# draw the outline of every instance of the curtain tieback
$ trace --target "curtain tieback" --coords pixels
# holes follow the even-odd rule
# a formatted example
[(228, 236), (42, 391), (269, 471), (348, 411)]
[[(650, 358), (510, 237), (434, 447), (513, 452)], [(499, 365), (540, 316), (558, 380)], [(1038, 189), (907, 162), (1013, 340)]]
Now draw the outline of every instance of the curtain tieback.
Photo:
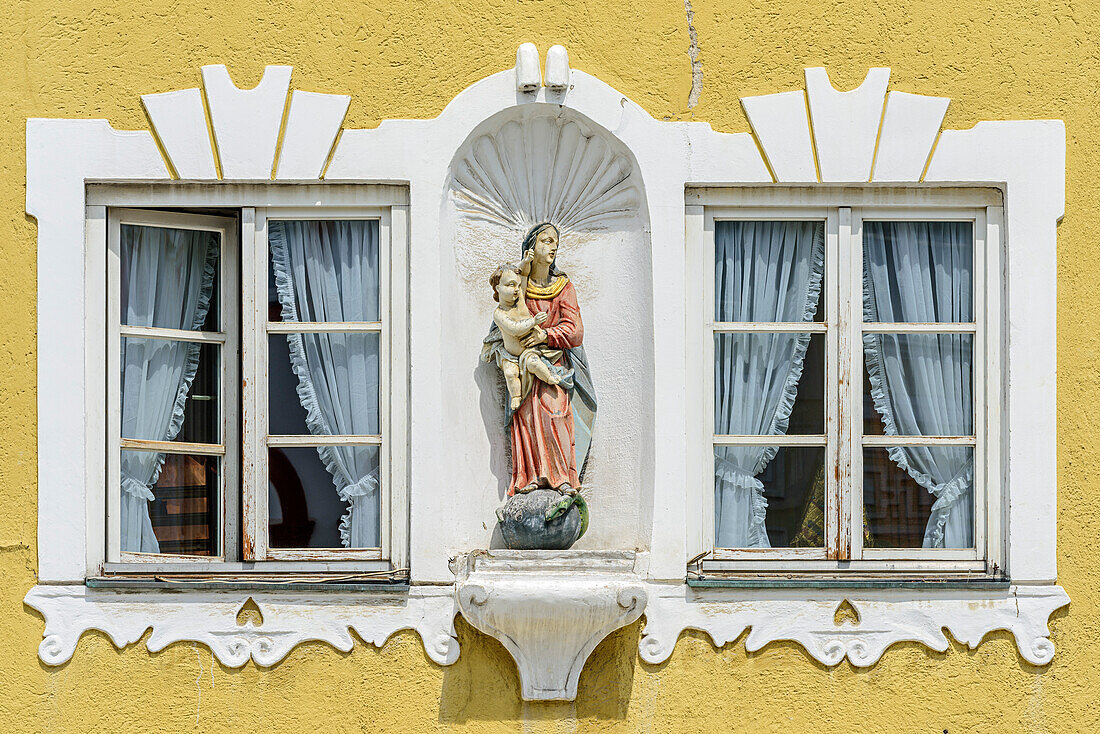
[(340, 491), (341, 498), (345, 501), (349, 501), (354, 497), (366, 496), (375, 494), (379, 488), (379, 483), (376, 474), (372, 473), (347, 486)]
[(121, 487), (123, 491), (139, 499), (150, 501), (154, 500), (154, 495), (151, 490), (149, 485), (132, 477), (123, 475), (121, 478)]

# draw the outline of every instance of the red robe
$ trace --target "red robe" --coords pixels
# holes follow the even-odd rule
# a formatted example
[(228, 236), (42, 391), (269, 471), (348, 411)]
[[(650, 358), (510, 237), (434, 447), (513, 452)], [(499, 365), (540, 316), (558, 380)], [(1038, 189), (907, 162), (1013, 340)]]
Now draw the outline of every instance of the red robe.
[[(558, 386), (547, 385), (537, 378), (531, 392), (513, 415), (511, 423), (512, 449), (512, 479), (509, 490), (509, 496), (533, 482), (556, 489), (565, 483), (577, 489), (578, 481), (576, 461), (573, 412), (568, 391)], [(542, 327), (547, 333), (547, 346), (557, 349), (567, 349), (581, 346), (583, 338), (583, 326), (573, 283), (567, 282), (557, 295), (549, 299), (527, 297), (526, 302), (532, 315), (545, 311), (550, 315)], [(560, 365), (566, 360), (564, 355), (556, 364)]]

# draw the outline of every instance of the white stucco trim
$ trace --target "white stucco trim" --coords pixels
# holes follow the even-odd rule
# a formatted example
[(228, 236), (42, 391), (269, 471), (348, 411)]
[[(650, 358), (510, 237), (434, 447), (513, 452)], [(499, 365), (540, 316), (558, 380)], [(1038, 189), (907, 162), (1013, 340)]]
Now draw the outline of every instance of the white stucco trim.
[[(945, 627), (954, 639), (974, 650), (989, 632), (1006, 629), (1014, 636), (1020, 655), (1035, 666), (1051, 663), (1055, 650), (1046, 621), (1052, 613), (1070, 602), (1060, 586), (1014, 586), (1001, 590), (939, 590), (885, 589), (881, 590), (767, 589), (694, 589), (679, 585), (648, 584), (649, 598), (639, 652), (644, 661), (659, 665), (670, 657), (680, 634), (687, 628), (706, 632), (717, 647), (732, 643), (748, 630), (744, 648), (753, 653), (774, 641), (787, 640), (799, 643), (812, 658), (827, 666), (839, 665), (845, 658), (857, 667), (873, 666), (893, 643), (915, 641), (941, 653), (949, 648)], [(837, 622), (837, 612), (846, 601), (859, 619)]]
[[(357, 594), (331, 607), (314, 595), (188, 592), (187, 619), (157, 592), (83, 590), (81, 586), (103, 540), (86, 508), (99, 457), (89, 454), (87, 436), (103, 427), (87, 382), (88, 364), (102, 356), (88, 330), (85, 271), (85, 182), (167, 182), (177, 175), (213, 182), (219, 168), (229, 180), (269, 184), (273, 170), (295, 181), (398, 183), (410, 190), (410, 268), (418, 274), (410, 292), (410, 560), (412, 583), (454, 588), (448, 558), (471, 550), (487, 518), (442, 496), (456, 490), (444, 464), (433, 459), (441, 442), (466, 439), (443, 425), (439, 406), (450, 398), (440, 375), (451, 367), (453, 351), (444, 343), (441, 257), (450, 257), (440, 225), (450, 161), (479, 123), (500, 112), (534, 104), (566, 107), (620, 140), (635, 157), (648, 211), (653, 297), (653, 445), (653, 492), (646, 578), (668, 588), (665, 596), (652, 592), (642, 653), (646, 660), (664, 659), (685, 627), (704, 629), (718, 639), (733, 639), (735, 630), (753, 627), (753, 640), (795, 639), (825, 664), (872, 659), (894, 640), (913, 639), (942, 650), (941, 626), (976, 644), (982, 629), (1011, 628), (1028, 661), (1050, 661), (1045, 619), (1069, 599), (1056, 585), (1056, 442), (1055, 421), (1056, 229), (1065, 201), (1065, 131), (1061, 121), (985, 122), (970, 130), (938, 132), (945, 101), (913, 95), (885, 100), (889, 70), (874, 69), (870, 82), (846, 94), (833, 91), (823, 70), (807, 70), (809, 115), (782, 116), (801, 92), (745, 99), (754, 133), (716, 133), (707, 123), (659, 121), (602, 81), (579, 70), (563, 70), (555, 57), (552, 88), (518, 89), (515, 69), (486, 77), (461, 93), (433, 120), (387, 120), (375, 129), (335, 132), (346, 109), (343, 96), (299, 97), (318, 115), (295, 114), (281, 151), (274, 140), (290, 86), (290, 67), (271, 67), (255, 91), (233, 87), (224, 67), (205, 67), (203, 77), (215, 139), (197, 127), (208, 119), (199, 93), (147, 99), (147, 107), (171, 169), (150, 132), (115, 131), (103, 120), (29, 120), (27, 127), (27, 210), (38, 222), (38, 548), (40, 584), (26, 598), (47, 619), (41, 656), (50, 665), (67, 660), (82, 631), (99, 628), (125, 644), (150, 625), (163, 630), (156, 640), (192, 640), (209, 644), (223, 660), (269, 664), (303, 639), (325, 639), (344, 649), (347, 628), (418, 629), (424, 611), (410, 603), (394, 611)], [(918, 588), (879, 597), (845, 593), (780, 595), (709, 589), (688, 591), (681, 581), (697, 536), (684, 499), (691, 427), (681, 387), (687, 383), (686, 294), (690, 285), (685, 258), (685, 186), (783, 183), (816, 180), (826, 183), (991, 184), (1005, 189), (1007, 354), (1003, 394), (1007, 570), (1016, 586), (1010, 594), (986, 592), (936, 602)], [(837, 598), (848, 599), (885, 630), (854, 644), (825, 642), (825, 616)], [(274, 644), (261, 632), (242, 633), (231, 620), (249, 595), (291, 629)], [(805, 154), (807, 124), (821, 165)], [(883, 165), (865, 159), (876, 135)], [(975, 616), (974, 604), (997, 611), (986, 619)], [(231, 645), (222, 640), (227, 629), (244, 637)], [(884, 116), (882, 130), (867, 121)]]
[[(29, 592), (24, 602), (41, 613), (46, 619), (44, 638), (39, 647), (39, 658), (48, 665), (60, 665), (71, 659), (80, 637), (89, 630), (103, 631), (119, 649), (137, 642), (152, 628), (145, 648), (156, 653), (174, 642), (187, 641), (206, 645), (224, 666), (241, 667), (251, 659), (257, 666), (268, 667), (280, 662), (295, 646), (308, 641), (322, 641), (345, 653), (354, 647), (350, 629), (366, 642), (380, 648), (396, 631), (413, 628), (421, 637), (427, 654), (436, 664), (449, 665), (458, 660), (459, 648), (453, 625), (455, 611), (453, 593), (449, 587), (415, 587), (402, 592), (393, 591), (308, 594), (303, 592), (167, 590), (146, 591), (87, 588), (83, 585), (39, 586)], [(250, 619), (239, 625), (237, 615), (250, 598), (263, 616), (259, 625)]]

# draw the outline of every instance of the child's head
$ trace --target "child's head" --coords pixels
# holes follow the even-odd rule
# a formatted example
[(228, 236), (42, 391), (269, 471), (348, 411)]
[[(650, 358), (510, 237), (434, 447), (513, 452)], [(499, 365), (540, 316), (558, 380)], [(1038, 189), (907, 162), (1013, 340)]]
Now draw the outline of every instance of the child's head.
[(489, 281), (492, 288), (494, 300), (506, 306), (512, 306), (518, 301), (520, 295), (521, 278), (512, 265), (507, 264), (499, 267), (492, 275)]

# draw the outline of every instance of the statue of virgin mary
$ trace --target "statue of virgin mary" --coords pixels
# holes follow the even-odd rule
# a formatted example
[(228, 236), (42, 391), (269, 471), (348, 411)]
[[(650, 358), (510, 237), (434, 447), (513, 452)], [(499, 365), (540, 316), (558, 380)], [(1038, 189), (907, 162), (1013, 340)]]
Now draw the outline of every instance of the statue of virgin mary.
[[(512, 472), (508, 496), (540, 489), (554, 489), (566, 494), (574, 494), (580, 487), (591, 442), (592, 428), (597, 410), (597, 402), (583, 345), (583, 325), (575, 289), (566, 274), (557, 270), (555, 264), (560, 232), (553, 224), (545, 222), (532, 226), (523, 241), (522, 254), (535, 250), (525, 295), (530, 314), (547, 313), (547, 318), (541, 326), (537, 326), (522, 340), (525, 349), (543, 344), (562, 353), (554, 365), (570, 376), (557, 385), (550, 385), (540, 380), (529, 381), (520, 406), (512, 412), (506, 402), (506, 424), (510, 427), (512, 462)], [(493, 361), (505, 345), (495, 322), (484, 341), (482, 355), (486, 361)]]

